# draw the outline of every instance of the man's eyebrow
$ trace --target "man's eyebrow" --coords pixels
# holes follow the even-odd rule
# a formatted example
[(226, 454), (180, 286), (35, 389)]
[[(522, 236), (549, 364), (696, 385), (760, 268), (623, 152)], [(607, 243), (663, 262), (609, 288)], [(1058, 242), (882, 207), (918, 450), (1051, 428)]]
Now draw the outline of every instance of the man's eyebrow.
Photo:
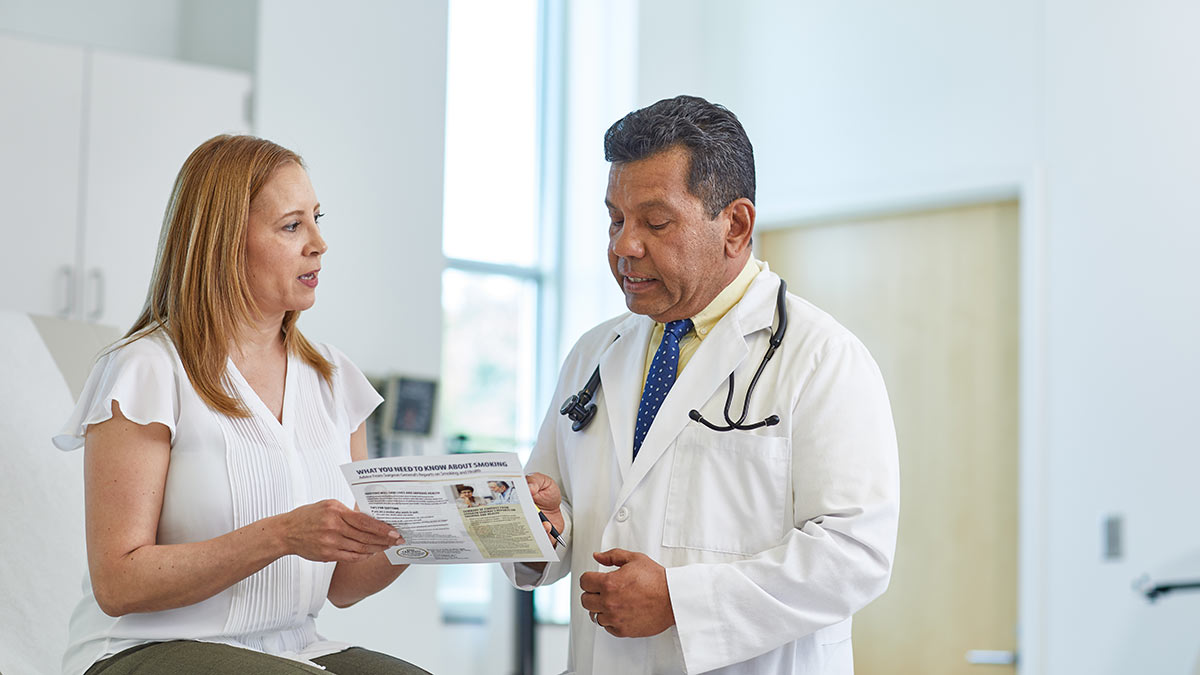
[(650, 199), (637, 204), (637, 208), (642, 209), (659, 208), (671, 210), (672, 206), (665, 200), (656, 198), (654, 199)]
[[(667, 209), (672, 209), (672, 206), (665, 200), (658, 198), (654, 198), (639, 203), (635, 205), (635, 208), (640, 209), (660, 208)], [(619, 211), (620, 209), (612, 203), (609, 199), (605, 198), (604, 202), (607, 208), (611, 210)]]

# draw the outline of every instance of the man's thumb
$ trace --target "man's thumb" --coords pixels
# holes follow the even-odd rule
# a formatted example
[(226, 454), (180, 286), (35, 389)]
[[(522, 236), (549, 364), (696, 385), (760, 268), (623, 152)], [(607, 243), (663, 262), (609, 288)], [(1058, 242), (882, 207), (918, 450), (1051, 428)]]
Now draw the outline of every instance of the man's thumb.
[(596, 561), (602, 565), (608, 566), (621, 567), (634, 559), (634, 553), (624, 549), (614, 548), (606, 551), (594, 553), (593, 556)]

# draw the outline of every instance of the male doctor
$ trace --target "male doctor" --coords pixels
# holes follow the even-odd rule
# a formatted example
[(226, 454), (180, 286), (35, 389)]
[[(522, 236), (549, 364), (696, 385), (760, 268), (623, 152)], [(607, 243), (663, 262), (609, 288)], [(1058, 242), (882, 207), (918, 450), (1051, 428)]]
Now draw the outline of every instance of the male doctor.
[[(505, 565), (515, 585), (526, 590), (570, 574), (581, 596), (572, 606), (569, 672), (600, 675), (703, 673), (780, 675), (852, 673), (851, 616), (887, 588), (899, 515), (897, 450), (887, 394), (877, 366), (863, 345), (829, 315), (793, 294), (782, 299), (787, 331), (750, 394), (743, 427), (777, 415), (777, 423), (747, 430), (713, 431), (695, 416), (722, 427), (738, 420), (781, 313), (777, 305), (781, 279), (751, 255), (755, 186), (752, 146), (733, 113), (697, 97), (679, 96), (630, 113), (606, 131), (605, 154), (611, 165), (605, 202), (610, 215), (608, 259), (630, 312), (601, 324), (580, 339), (564, 362), (552, 408), (544, 422), (527, 468), (534, 500), (567, 542), (558, 563)], [(556, 406), (581, 388), (598, 366), (595, 418), (578, 432)]]

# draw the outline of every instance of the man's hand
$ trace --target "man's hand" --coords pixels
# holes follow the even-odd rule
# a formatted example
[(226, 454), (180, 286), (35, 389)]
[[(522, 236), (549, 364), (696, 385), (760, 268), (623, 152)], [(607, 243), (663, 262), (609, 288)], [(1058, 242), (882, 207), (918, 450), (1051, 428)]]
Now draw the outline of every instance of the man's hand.
[(619, 548), (592, 554), (596, 561), (605, 566), (614, 566), (619, 569), (609, 572), (588, 572), (581, 575), (580, 584), (582, 589), (581, 604), (589, 613), (593, 621), (616, 637), (644, 637), (656, 635), (675, 624), (666, 576), (665, 568), (644, 554)]
[(548, 518), (549, 523), (543, 521), (542, 524), (549, 537), (554, 538), (549, 534), (551, 523), (560, 534), (565, 529), (565, 520), (560, 510), (561, 502), (561, 493), (555, 481), (547, 475), (536, 472), (525, 476), (535, 505)]

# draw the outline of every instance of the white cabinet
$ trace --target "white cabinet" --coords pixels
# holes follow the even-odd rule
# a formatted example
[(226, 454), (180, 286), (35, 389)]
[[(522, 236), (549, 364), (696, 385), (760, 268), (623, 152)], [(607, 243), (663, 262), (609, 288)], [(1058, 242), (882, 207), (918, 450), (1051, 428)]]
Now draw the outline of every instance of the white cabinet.
[(79, 183), (84, 66), (81, 49), (0, 37), (0, 214), (0, 229), (7, 249), (0, 276), (0, 307), (43, 314), (64, 314), (72, 301), (78, 264), (76, 229), (79, 218)]
[(250, 78), (247, 74), (187, 64), (97, 51), (91, 55), (87, 137), (83, 270), (82, 318), (127, 328), (140, 311), (146, 295), (165, 209), (179, 168), (197, 145), (219, 133), (247, 133)]
[[(179, 167), (197, 145), (216, 134), (248, 132), (249, 74), (145, 57), (0, 37), (0, 157), (0, 191), (5, 209), (19, 218), (4, 224), (19, 263), (5, 268), (0, 286), (0, 307), (83, 319), (128, 328), (145, 300), (165, 208)], [(14, 129), (14, 122), (24, 122), (24, 130)]]

